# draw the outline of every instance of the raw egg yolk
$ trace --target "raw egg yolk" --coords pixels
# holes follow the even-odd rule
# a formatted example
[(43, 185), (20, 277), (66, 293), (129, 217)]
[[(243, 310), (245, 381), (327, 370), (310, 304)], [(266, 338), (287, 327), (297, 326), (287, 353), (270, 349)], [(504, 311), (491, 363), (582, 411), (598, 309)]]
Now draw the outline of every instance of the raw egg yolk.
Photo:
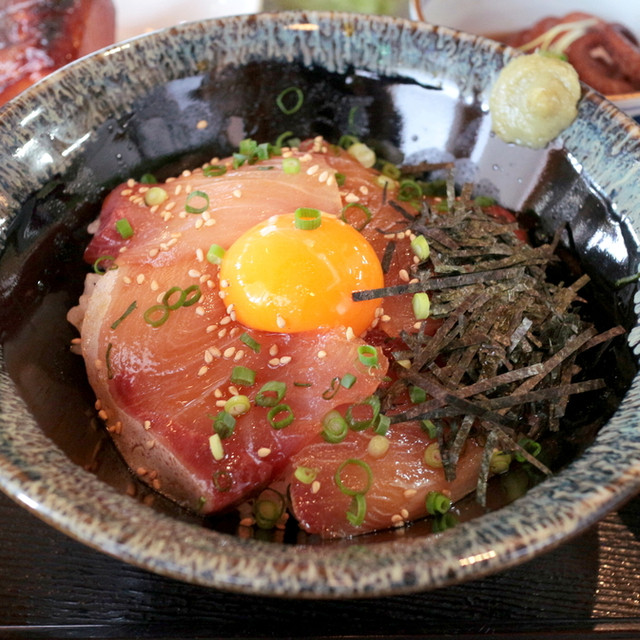
[(302, 229), (297, 227), (294, 213), (274, 216), (250, 229), (236, 240), (225, 254), (220, 267), (220, 284), (226, 306), (231, 305), (238, 321), (250, 328), (267, 331), (290, 333), (336, 327), (351, 327), (356, 335), (363, 333), (370, 325), (380, 304), (380, 299), (354, 302), (351, 295), (354, 291), (383, 287), (384, 279), (380, 262), (373, 248), (360, 232), (344, 222), (328, 214), (322, 214), (318, 228)]

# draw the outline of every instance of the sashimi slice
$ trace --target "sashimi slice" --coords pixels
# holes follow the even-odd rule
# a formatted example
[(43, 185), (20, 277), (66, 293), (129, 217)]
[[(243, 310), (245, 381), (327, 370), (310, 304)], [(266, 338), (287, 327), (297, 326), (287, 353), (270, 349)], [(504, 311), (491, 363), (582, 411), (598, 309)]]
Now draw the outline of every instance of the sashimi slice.
[[(391, 426), (388, 433), (389, 449), (381, 458), (370, 446), (375, 434), (370, 430), (349, 433), (348, 438), (339, 444), (318, 441), (309, 445), (292, 458), (292, 474), (290, 493), (292, 509), (299, 524), (306, 532), (327, 538), (346, 537), (402, 526), (427, 516), (426, 497), (431, 491), (440, 492), (455, 502), (475, 490), (482, 457), (482, 448), (473, 441), (468, 442), (460, 458), (455, 480), (447, 482), (443, 468), (425, 463), (425, 450), (436, 443), (426, 435), (417, 423), (403, 423)], [(371, 474), (371, 485), (364, 494), (366, 509), (362, 523), (354, 525), (348, 517), (356, 511), (353, 495), (345, 494), (338, 486), (341, 481), (348, 490), (366, 489), (366, 473), (360, 463), (367, 465)], [(313, 482), (300, 481), (294, 474), (297, 468), (309, 469), (316, 474)]]

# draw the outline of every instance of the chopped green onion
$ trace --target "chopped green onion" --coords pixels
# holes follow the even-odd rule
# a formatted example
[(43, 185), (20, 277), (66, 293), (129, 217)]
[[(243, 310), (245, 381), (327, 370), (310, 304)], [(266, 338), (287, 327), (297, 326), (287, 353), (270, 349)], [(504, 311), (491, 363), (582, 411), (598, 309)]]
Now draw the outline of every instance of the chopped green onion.
[(382, 414), (378, 414), (373, 426), (373, 430), (376, 435), (386, 435), (391, 423), (391, 419), (389, 416)]
[(423, 419), (420, 424), (422, 430), (427, 434), (429, 438), (434, 439), (437, 434), (437, 427), (431, 420)]
[(335, 173), (335, 178), (337, 186), (341, 187), (345, 184), (346, 180), (346, 175), (342, 173), (338, 172)]
[(428, 259), (430, 252), (430, 247), (428, 241), (424, 235), (417, 235), (411, 242), (411, 248), (414, 254), (422, 261)]
[(416, 320), (424, 320), (428, 318), (430, 313), (430, 300), (428, 294), (425, 292), (418, 292), (413, 295), (412, 300), (412, 308)]
[(219, 433), (214, 433), (209, 439), (210, 450), (215, 460), (222, 460), (225, 454), (222, 442)]
[(234, 395), (225, 402), (224, 411), (234, 417), (246, 414), (250, 410), (251, 406), (249, 398), (245, 395)]
[[(185, 212), (195, 214), (200, 214), (207, 210), (209, 206), (210, 202), (208, 194), (204, 192), (199, 190), (195, 190), (188, 194), (185, 204)], [(202, 200), (205, 202), (199, 206), (195, 206), (191, 204), (193, 200)]]
[(236, 418), (231, 413), (224, 410), (213, 416), (209, 416), (213, 421), (213, 428), (215, 432), (221, 439), (225, 439), (231, 436), (234, 431), (236, 423)]
[[(541, 444), (529, 438), (523, 438), (518, 441), (519, 445), (528, 452), (532, 456), (537, 458), (541, 452), (542, 448)], [(520, 453), (516, 451), (515, 457), (518, 462), (523, 462), (527, 459)]]
[(293, 132), (291, 131), (286, 131), (284, 132), (278, 136), (274, 145), (275, 148), (280, 149), (284, 146), (285, 140), (293, 136)]
[[(294, 420), (294, 415), (290, 406), (286, 404), (278, 404), (270, 409), (267, 414), (267, 420), (272, 427), (277, 430), (282, 429), (290, 425)], [(276, 419), (280, 414), (284, 414), (284, 417)]]
[(343, 416), (336, 410), (332, 410), (325, 415), (322, 421), (322, 425), (323, 429), (321, 433), (324, 440), (333, 444), (337, 444), (345, 439), (349, 431), (349, 427)]
[(116, 230), (123, 239), (128, 239), (134, 235), (134, 231), (130, 223), (125, 217), (121, 219), (117, 220), (115, 224)]
[(436, 491), (430, 491), (427, 495), (425, 501), (427, 511), (430, 515), (443, 514), (450, 510), (452, 503), (450, 499), (440, 492)]
[[(284, 496), (274, 489), (270, 488), (264, 491), (256, 501), (253, 506), (253, 515), (257, 526), (262, 529), (271, 529), (276, 525), (283, 515), (285, 510), (285, 501)], [(268, 498), (264, 496), (273, 493), (276, 499)]]
[[(345, 418), (351, 430), (358, 431), (366, 429), (376, 421), (380, 411), (380, 399), (377, 395), (372, 395), (367, 398), (359, 402), (353, 404), (348, 407), (345, 414)], [(362, 408), (366, 409), (369, 415), (365, 418), (361, 418), (354, 416), (354, 411), (359, 412)]]
[(149, 308), (144, 312), (143, 317), (146, 323), (155, 328), (160, 326), (166, 322), (169, 316), (170, 312), (169, 308), (163, 304), (158, 304)]
[(424, 454), (424, 462), (429, 466), (435, 468), (443, 468), (443, 463), (440, 448), (437, 442), (433, 442), (426, 447)]
[[(369, 491), (373, 483), (373, 473), (368, 463), (363, 460), (353, 458), (349, 458), (340, 464), (334, 476), (335, 483), (343, 494), (350, 496), (354, 496), (359, 494), (363, 495)], [(365, 471), (365, 480), (363, 488), (354, 488), (346, 485), (342, 477), (343, 471), (350, 466), (357, 467)]]
[(269, 381), (263, 385), (256, 395), (255, 401), (256, 405), (264, 407), (273, 407), (280, 403), (286, 393), (286, 383), (278, 381)]
[(370, 345), (360, 345), (357, 350), (359, 361), (364, 365), (368, 367), (378, 367), (378, 353), (376, 348)]
[(256, 141), (250, 138), (247, 138), (240, 141), (239, 146), (239, 153), (246, 156), (250, 156), (255, 154), (257, 152), (258, 144)]
[[(171, 310), (175, 310), (183, 306), (185, 299), (186, 295), (184, 290), (179, 287), (175, 286), (168, 289), (165, 293), (162, 298), (162, 303), (167, 309)], [(174, 302), (170, 302), (171, 298), (178, 293), (178, 299)]]
[(376, 459), (381, 458), (386, 454), (388, 450), (390, 445), (390, 441), (385, 435), (381, 434), (376, 434), (370, 440), (367, 447), (367, 451), (369, 455)]
[(402, 180), (397, 194), (398, 200), (408, 202), (422, 199), (423, 192), (420, 186), (415, 180)]
[(505, 473), (509, 468), (512, 461), (512, 457), (509, 453), (501, 451), (494, 451), (491, 457), (489, 467), (490, 473), (494, 474), (498, 474)]
[(214, 486), (218, 491), (223, 492), (228, 492), (231, 488), (233, 484), (233, 480), (230, 472), (226, 470), (218, 470), (212, 474), (212, 478)]
[(340, 388), (340, 379), (337, 375), (336, 377), (332, 378), (329, 388), (325, 390), (322, 394), (322, 398), (326, 400), (332, 399), (336, 395)]
[[(291, 115), (300, 110), (304, 102), (304, 95), (302, 90), (293, 86), (283, 90), (277, 97), (276, 103), (281, 112), (286, 115)], [(295, 101), (288, 105), (284, 101), (291, 102), (289, 96), (293, 95)]]
[(415, 404), (419, 404), (425, 402), (427, 398), (427, 395), (425, 390), (419, 387), (415, 386), (411, 386), (409, 389), (409, 395), (411, 402)]
[(224, 248), (219, 245), (214, 243), (209, 248), (207, 252), (206, 257), (207, 261), (212, 264), (220, 264), (226, 252)]
[(317, 470), (309, 467), (299, 466), (294, 470), (294, 476), (296, 479), (304, 484), (310, 484), (316, 479), (318, 472)]
[(294, 223), (296, 228), (302, 230), (314, 230), (321, 226), (322, 220), (321, 213), (318, 209), (301, 207), (297, 209), (294, 214)]
[(159, 205), (166, 201), (169, 197), (165, 189), (156, 186), (150, 188), (144, 195), (144, 201), (147, 206), (154, 206)]
[[(115, 264), (115, 257), (108, 255), (98, 257), (93, 264), (93, 271), (99, 275), (103, 275), (109, 270), (114, 270), (118, 268), (117, 264)], [(109, 267), (102, 270), (100, 268), (101, 262), (107, 262), (110, 260), (113, 264)]]
[(440, 516), (437, 516), (433, 519), (432, 524), (432, 533), (438, 533), (450, 529), (454, 527), (458, 524), (458, 519), (452, 512), (448, 512)]
[(349, 149), (353, 145), (359, 142), (358, 138), (352, 135), (346, 134), (339, 137), (338, 145), (344, 149)]
[(228, 169), (225, 165), (217, 164), (213, 165), (209, 165), (203, 168), (203, 175), (206, 177), (218, 177), (224, 175)]
[(240, 341), (242, 342), (256, 353), (260, 353), (261, 349), (261, 345), (251, 336), (245, 332), (240, 337)]
[[(361, 231), (365, 228), (372, 218), (372, 215), (368, 207), (356, 202), (346, 204), (342, 209), (341, 214), (341, 219), (345, 222), (352, 225), (356, 230)], [(364, 221), (358, 226), (356, 226), (355, 221), (351, 222), (351, 221), (347, 219), (347, 212), (352, 209), (356, 209), (364, 214)]]
[(137, 306), (137, 302), (133, 301), (121, 316), (116, 320), (112, 324), (110, 329), (115, 330), (125, 318), (135, 310)]
[(292, 384), (296, 387), (303, 388), (307, 388), (312, 386), (312, 383), (306, 382), (295, 382)]
[(200, 287), (197, 285), (191, 285), (183, 291), (185, 297), (183, 303), (182, 307), (187, 307), (191, 306), (199, 301), (202, 295)]
[(398, 180), (401, 175), (401, 170), (395, 165), (389, 162), (384, 162), (381, 169), (381, 173), (385, 176), (390, 178), (394, 180)]
[(139, 181), (142, 184), (153, 184), (157, 183), (157, 179), (156, 178), (153, 174), (149, 173), (144, 173), (141, 177)]
[(343, 376), (342, 377), (340, 381), (341, 386), (347, 389), (349, 389), (354, 385), (357, 380), (356, 376), (350, 373), (348, 373)]
[(301, 168), (301, 164), (299, 159), (294, 157), (283, 158), (282, 165), (284, 173), (292, 175), (299, 173)]
[(386, 190), (392, 189), (397, 185), (396, 181), (389, 177), (382, 174), (378, 176), (377, 175), (374, 181), (381, 189)]
[(231, 373), (230, 380), (233, 384), (245, 386), (251, 386), (255, 384), (256, 372), (248, 367), (240, 366), (235, 366)]
[(366, 504), (366, 497), (362, 494), (357, 494), (353, 496), (352, 504), (346, 515), (348, 521), (354, 526), (360, 526), (364, 521), (366, 514), (367, 507)]
[(374, 166), (376, 162), (376, 152), (365, 144), (360, 142), (356, 142), (347, 149), (347, 153), (354, 157), (364, 168), (370, 168)]

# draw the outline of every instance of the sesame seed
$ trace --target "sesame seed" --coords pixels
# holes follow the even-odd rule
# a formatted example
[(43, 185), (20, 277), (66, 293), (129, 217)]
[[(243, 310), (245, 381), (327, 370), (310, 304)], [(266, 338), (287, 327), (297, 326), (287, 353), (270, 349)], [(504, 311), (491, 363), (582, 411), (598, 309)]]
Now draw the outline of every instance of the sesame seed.
[(127, 180), (127, 183), (126, 183), (129, 188), (133, 188), (135, 186), (136, 182), (133, 178), (131, 178)]
[(149, 257), (154, 258), (158, 255), (160, 249), (154, 248), (150, 250), (149, 251), (148, 253)]
[(278, 327), (282, 329), (286, 326), (286, 322), (284, 318), (279, 314), (277, 314), (276, 317), (276, 323)]
[(244, 350), (239, 350), (235, 353), (234, 360), (234, 361), (238, 361), (242, 359), (243, 358), (245, 354)]
[(349, 341), (353, 340), (355, 338), (355, 334), (353, 328), (349, 326), (349, 327), (346, 328), (345, 335), (346, 339)]
[(148, 473), (147, 469), (141, 466), (136, 469), (136, 474), (139, 476), (143, 476), (147, 474)]
[(269, 360), (269, 365), (274, 366), (278, 366), (280, 363), (280, 359), (276, 357)]
[(327, 356), (327, 352), (323, 350), (321, 350), (317, 352), (317, 357), (321, 359), (325, 358)]
[(149, 430), (151, 427), (151, 423), (149, 420), (145, 420), (143, 425), (145, 430)]
[(124, 276), (123, 278), (123, 282), (126, 284), (130, 284), (132, 283), (132, 279), (128, 276)]
[(318, 178), (318, 180), (321, 184), (322, 183), (326, 182), (329, 176), (329, 174), (327, 170), (325, 170), (321, 172)]
[(315, 164), (313, 165), (307, 169), (306, 173), (311, 176), (318, 172), (319, 168), (320, 169), (319, 165)]
[(157, 291), (159, 288), (159, 284), (156, 280), (152, 280), (150, 284), (150, 287), (152, 291)]
[(401, 269), (398, 274), (401, 280), (405, 282), (409, 282), (410, 278), (407, 270), (405, 269)]
[(216, 221), (212, 218), (205, 221), (204, 224), (205, 227), (210, 227), (214, 225), (215, 225)]
[(360, 198), (355, 194), (353, 193), (348, 193), (345, 197), (345, 201), (348, 203), (352, 203), (359, 202)]
[(222, 354), (221, 350), (218, 348), (214, 346), (213, 346), (208, 349), (208, 351), (215, 357), (220, 357)]
[(202, 365), (198, 371), (197, 375), (200, 377), (205, 375), (208, 371), (208, 367), (206, 365)]
[(228, 388), (229, 393), (232, 395), (237, 396), (239, 395), (239, 391), (237, 387), (233, 385), (230, 385)]
[(320, 491), (321, 484), (318, 480), (316, 480), (312, 482), (311, 487), (311, 492), (312, 494), (316, 494)]
[(380, 318), (382, 322), (389, 322), (391, 319), (390, 315), (384, 314)]
[(223, 338), (226, 334), (228, 329), (224, 328), (217, 332), (219, 333), (217, 334), (219, 338)]
[(220, 321), (220, 325), (226, 325), (230, 323), (231, 321), (231, 317), (227, 315), (228, 316), (224, 316)]
[(279, 350), (278, 345), (274, 344), (270, 347), (269, 352), (269, 354), (272, 356), (276, 356)]
[(403, 494), (406, 499), (410, 498), (416, 495), (417, 494), (417, 490), (413, 489), (406, 489)]
[(205, 311), (204, 307), (200, 306), (198, 306), (195, 311), (196, 315), (200, 316), (204, 316), (205, 315)]
[(174, 191), (174, 195), (179, 196), (182, 190), (182, 186), (183, 185), (179, 184), (175, 187)]
[(148, 450), (150, 450), (154, 448), (155, 444), (155, 440), (151, 439), (145, 442), (145, 448)]
[(239, 525), (243, 527), (251, 527), (255, 524), (255, 520), (251, 517), (247, 517), (240, 520)]
[(330, 174), (326, 181), (326, 185), (328, 186), (332, 186), (333, 185), (335, 181), (334, 174)]
[(257, 452), (258, 456), (262, 458), (266, 457), (271, 454), (271, 449), (267, 447), (260, 447)]
[(108, 416), (107, 412), (103, 409), (98, 412), (98, 414), (99, 418), (103, 420), (107, 420)]
[(204, 260), (204, 253), (202, 249), (201, 248), (197, 248), (196, 251), (196, 260), (199, 262), (203, 262)]
[(404, 521), (403, 517), (399, 514), (394, 514), (391, 518), (391, 522), (394, 524), (403, 523)]
[(223, 394), (222, 393), (220, 390), (221, 389), (215, 389), (214, 394), (215, 397), (217, 398), (221, 398)]
[(124, 189), (119, 193), (123, 196), (128, 196), (132, 194), (132, 192), (131, 188), (128, 188)]
[(211, 333), (217, 329), (219, 325), (213, 324), (206, 327), (206, 333)]
[(137, 285), (138, 284), (143, 284), (145, 280), (145, 275), (143, 274), (138, 274), (136, 278)]
[(400, 512), (400, 514), (404, 520), (407, 520), (409, 517), (409, 513), (407, 509), (405, 508), (403, 508)]
[(216, 402), (216, 406), (219, 407), (224, 407), (226, 403), (226, 400), (217, 400)]
[(165, 210), (169, 212), (173, 210), (177, 204), (177, 202), (175, 201), (170, 201), (165, 204)]
[(155, 490), (159, 490), (161, 488), (161, 484), (160, 480), (156, 478), (156, 479), (153, 480), (152, 485)]
[(198, 121), (196, 125), (196, 128), (200, 130), (207, 128), (208, 124), (207, 120), (203, 120), (205, 119)]
[(290, 356), (282, 356), (280, 359), (280, 364), (285, 365), (290, 363), (292, 359), (292, 357)]
[(369, 190), (365, 185), (359, 187), (359, 189), (360, 193), (364, 195), (368, 195), (369, 191)]
[(197, 218), (194, 225), (196, 229), (199, 229), (203, 227), (204, 225), (204, 221), (201, 217)]
[(223, 357), (226, 358), (230, 358), (234, 355), (236, 351), (236, 347), (231, 346), (226, 349), (223, 353)]
[(242, 196), (242, 191), (239, 189), (235, 189), (232, 193), (233, 197), (237, 198), (241, 198)]

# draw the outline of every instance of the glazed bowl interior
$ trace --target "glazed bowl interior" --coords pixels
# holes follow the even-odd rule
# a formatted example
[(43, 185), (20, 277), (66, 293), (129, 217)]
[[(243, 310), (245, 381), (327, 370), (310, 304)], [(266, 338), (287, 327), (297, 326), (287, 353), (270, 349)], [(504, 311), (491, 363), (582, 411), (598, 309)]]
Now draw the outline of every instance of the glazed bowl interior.
[[(524, 561), (574, 535), (634, 494), (640, 486), (640, 432), (637, 419), (638, 393), (633, 350), (638, 339), (634, 284), (616, 288), (612, 284), (637, 272), (639, 218), (632, 185), (640, 183), (640, 132), (634, 122), (585, 86), (578, 117), (561, 138), (540, 151), (505, 144), (492, 135), (486, 102), (493, 78), (513, 53), (494, 42), (438, 27), (389, 18), (323, 13), (283, 13), (229, 18), (187, 24), (119, 44), (69, 66), (36, 85), (0, 112), (0, 324), (2, 348), (0, 398), (0, 486), (5, 493), (52, 525), (88, 545), (149, 570), (197, 584), (249, 593), (299, 597), (351, 597), (394, 594), (433, 588), (481, 576)], [(457, 182), (472, 181), (507, 207), (534, 215), (543, 234), (565, 227), (564, 238), (593, 280), (593, 297), (609, 318), (629, 330), (619, 349), (609, 354), (607, 399), (584, 407), (587, 439), (573, 438), (561, 471), (512, 503), (480, 516), (470, 505), (465, 523), (438, 535), (426, 524), (326, 544), (290, 529), (279, 537), (245, 539), (229, 517), (204, 522), (138, 486), (99, 425), (82, 360), (69, 351), (74, 332), (64, 317), (81, 292), (86, 269), (81, 259), (89, 225), (108, 191), (122, 181), (152, 171), (160, 180), (233, 151), (244, 137), (270, 142), (287, 130), (302, 138), (319, 135), (335, 142), (347, 130), (406, 163), (454, 161)], [(305, 94), (303, 109), (287, 116), (274, 108), (276, 95), (294, 85)]]

